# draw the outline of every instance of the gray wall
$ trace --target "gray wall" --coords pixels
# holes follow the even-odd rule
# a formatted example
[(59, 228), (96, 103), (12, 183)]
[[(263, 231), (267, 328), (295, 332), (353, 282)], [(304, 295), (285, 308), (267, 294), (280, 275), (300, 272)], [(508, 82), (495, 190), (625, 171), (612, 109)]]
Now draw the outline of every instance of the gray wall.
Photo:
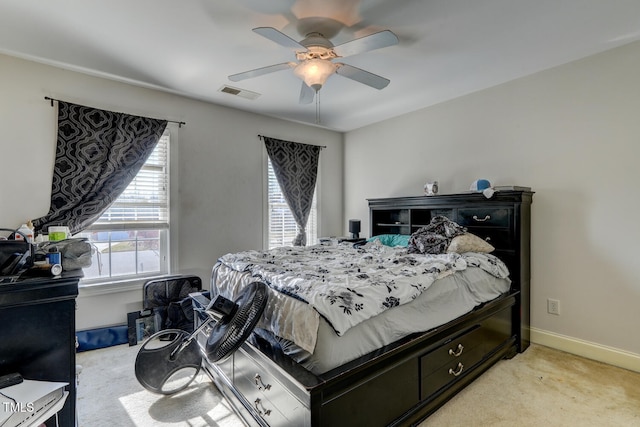
[[(637, 215), (640, 210), (638, 159), (640, 155), (640, 43), (635, 43), (448, 102), (347, 133), (345, 139), (345, 158), (351, 162), (345, 170), (345, 218), (363, 218), (363, 230), (369, 230), (366, 198), (421, 195), (425, 181), (439, 179), (441, 193), (464, 192), (476, 178), (487, 178), (495, 185), (529, 185), (536, 192), (532, 209), (532, 324), (535, 338), (592, 343), (626, 352), (640, 362), (640, 342), (636, 328), (640, 323), (640, 266), (636, 244), (640, 239)], [(560, 316), (547, 314), (546, 298), (560, 299)]]
[[(243, 112), (152, 90), (0, 55), (0, 127), (2, 134), (0, 145), (0, 227), (16, 227), (29, 219), (44, 215), (48, 211), (56, 137), (57, 110), (44, 100), (44, 96), (115, 111), (183, 121), (188, 123), (178, 131), (178, 139), (172, 141), (172, 188), (173, 260), (177, 271), (197, 274), (208, 284), (211, 268), (218, 257), (228, 252), (263, 248), (263, 146), (256, 135), (261, 134), (301, 142), (328, 146), (321, 153), (319, 192), (320, 234), (342, 234), (343, 225), (342, 206), (343, 134)], [(140, 309), (142, 291), (128, 284), (116, 284), (108, 289), (82, 289), (78, 301), (77, 327), (82, 329), (126, 322), (126, 312)]]
[[(640, 81), (640, 43), (635, 43), (467, 96), (341, 135), (337, 133), (232, 110), (148, 89), (144, 89), (0, 55), (0, 128), (3, 132), (0, 147), (0, 226), (14, 226), (45, 213), (48, 206), (56, 124), (55, 111), (42, 98), (46, 95), (103, 108), (188, 122), (179, 132), (177, 155), (177, 209), (174, 213), (174, 247), (179, 271), (197, 273), (207, 282), (210, 268), (217, 257), (227, 252), (262, 247), (262, 153), (257, 133), (328, 146), (322, 153), (320, 191), (321, 235), (343, 234), (347, 218), (362, 218), (364, 234), (369, 227), (366, 198), (420, 195), (425, 181), (439, 179), (443, 193), (465, 191), (476, 178), (487, 178), (497, 185), (525, 185), (534, 188), (532, 247), (532, 335), (537, 341), (580, 352), (580, 346), (594, 346), (637, 363), (640, 358), (636, 327), (640, 322), (640, 275), (634, 243), (640, 239), (636, 216), (639, 211), (637, 159), (640, 155)], [(124, 314), (139, 307), (140, 291), (125, 286), (120, 293), (116, 287), (107, 292), (83, 289), (79, 298), (78, 325), (79, 329), (124, 322)], [(546, 314), (546, 298), (560, 299), (560, 316)]]

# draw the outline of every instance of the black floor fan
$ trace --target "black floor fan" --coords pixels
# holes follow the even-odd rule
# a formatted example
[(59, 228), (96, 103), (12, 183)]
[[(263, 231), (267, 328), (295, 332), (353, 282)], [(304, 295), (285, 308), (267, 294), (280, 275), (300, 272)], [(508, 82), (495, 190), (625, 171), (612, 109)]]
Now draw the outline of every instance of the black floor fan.
[[(177, 329), (169, 329), (160, 331), (148, 338), (139, 350), (135, 363), (135, 373), (137, 379), (143, 387), (152, 392), (167, 395), (176, 393), (186, 388), (196, 377), (200, 369), (203, 356), (212, 363), (222, 360), (235, 352), (250, 335), (261, 316), (267, 302), (267, 286), (260, 282), (252, 282), (232, 301), (219, 295), (204, 312), (209, 317), (192, 333)], [(196, 336), (205, 331), (209, 334), (204, 345), (199, 344)]]

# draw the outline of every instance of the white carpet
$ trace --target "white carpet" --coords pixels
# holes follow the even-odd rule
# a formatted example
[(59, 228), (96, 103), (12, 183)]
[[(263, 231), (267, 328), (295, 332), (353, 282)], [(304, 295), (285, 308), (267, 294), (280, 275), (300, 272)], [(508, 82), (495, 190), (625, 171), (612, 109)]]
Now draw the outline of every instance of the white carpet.
[(203, 427), (207, 426), (230, 427), (240, 427), (244, 425), (235, 415), (227, 403), (206, 375), (201, 373), (186, 390), (171, 396), (165, 396), (152, 393), (143, 388), (135, 379), (134, 364), (139, 346), (120, 345), (108, 348), (79, 353), (76, 362), (82, 366), (78, 389), (78, 398), (77, 402), (79, 427), (147, 427), (166, 426)]
[[(501, 361), (421, 424), (420, 427), (483, 426), (554, 427), (576, 426), (585, 427), (640, 427), (640, 374), (592, 361), (533, 344), (527, 351), (510, 360)], [(203, 373), (187, 390), (172, 396), (162, 396), (151, 393), (138, 384), (134, 372), (134, 361), (140, 346), (130, 347), (123, 345), (78, 354), (77, 362), (83, 366), (78, 392), (79, 427), (179, 426), (184, 427), (240, 427), (244, 424), (238, 419), (217, 390)]]
[(640, 374), (537, 345), (532, 345), (524, 353), (516, 355), (513, 359), (500, 361), (425, 421), (420, 427), (471, 426), (513, 427), (640, 427)]

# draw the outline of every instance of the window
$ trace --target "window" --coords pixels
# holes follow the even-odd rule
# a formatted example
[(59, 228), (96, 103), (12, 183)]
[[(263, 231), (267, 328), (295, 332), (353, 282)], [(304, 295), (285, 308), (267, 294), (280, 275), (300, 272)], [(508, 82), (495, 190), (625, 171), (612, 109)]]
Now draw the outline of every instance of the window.
[(84, 269), (84, 282), (94, 283), (108, 280), (150, 276), (169, 273), (169, 154), (170, 132), (168, 127), (152, 153), (136, 176), (125, 190), (100, 218), (80, 235), (89, 239), (96, 249), (91, 266)]
[[(297, 225), (280, 189), (274, 170), (270, 161), (267, 155), (268, 169), (268, 238), (268, 249), (281, 246), (291, 246), (297, 234)], [(307, 241), (307, 245), (311, 245), (316, 244), (318, 240), (317, 223), (317, 208), (316, 204), (317, 196), (317, 184), (306, 228)]]

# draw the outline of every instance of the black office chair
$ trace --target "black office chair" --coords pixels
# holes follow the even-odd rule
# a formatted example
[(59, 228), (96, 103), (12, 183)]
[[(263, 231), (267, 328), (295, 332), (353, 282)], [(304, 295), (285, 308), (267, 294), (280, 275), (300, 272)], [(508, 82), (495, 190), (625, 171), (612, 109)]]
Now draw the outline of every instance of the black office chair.
[(190, 293), (198, 292), (202, 290), (202, 282), (199, 277), (191, 275), (176, 275), (163, 278), (150, 280), (145, 283), (143, 287), (143, 310), (151, 310), (160, 317), (161, 321), (158, 330), (170, 328), (181, 329), (192, 333), (194, 322), (192, 304), (188, 297)]

